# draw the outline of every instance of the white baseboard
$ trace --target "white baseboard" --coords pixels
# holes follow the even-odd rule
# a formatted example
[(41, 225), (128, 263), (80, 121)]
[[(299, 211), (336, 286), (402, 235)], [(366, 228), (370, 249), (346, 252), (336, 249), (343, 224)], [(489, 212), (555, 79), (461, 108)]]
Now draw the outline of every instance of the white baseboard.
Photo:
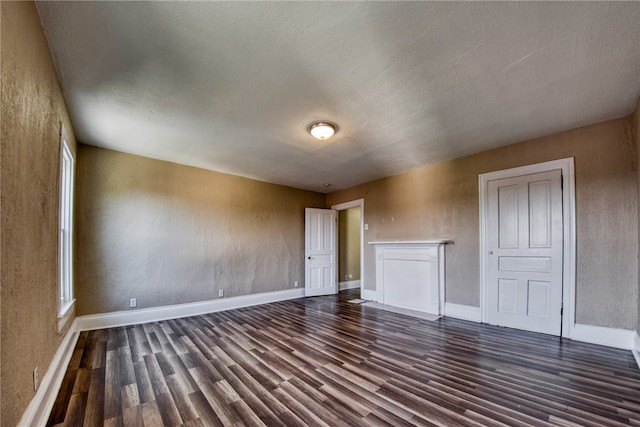
[(361, 285), (360, 280), (351, 280), (349, 281), (339, 282), (339, 291), (345, 290), (348, 289), (360, 288)]
[(77, 328), (81, 331), (123, 326), (191, 316), (220, 311), (304, 297), (304, 287), (286, 290), (255, 294), (197, 302), (164, 306), (135, 310), (114, 312), (94, 315), (76, 317)]
[(368, 301), (372, 301), (381, 303), (382, 302), (380, 296), (380, 295), (377, 291), (364, 289), (361, 292), (361, 299), (367, 300)]
[[(640, 368), (640, 336), (635, 331), (629, 330), (604, 327), (580, 324), (574, 324), (571, 339), (580, 341), (628, 350), (632, 350), (639, 368)], [(445, 303), (444, 316), (481, 323), (481, 312), (479, 307), (469, 306), (449, 303)]]
[(635, 345), (635, 341), (637, 334), (635, 331), (629, 330), (604, 327), (580, 324), (575, 324), (570, 339), (628, 350), (633, 350)]
[(638, 332), (637, 332), (634, 337), (634, 345), (633, 354), (639, 369), (640, 369), (640, 336)]
[(481, 323), (481, 314), (480, 307), (470, 306), (451, 303), (445, 303), (444, 308), (444, 316), (449, 317), (476, 322), (477, 323)]
[(31, 401), (18, 424), (19, 427), (45, 426), (55, 402), (70, 360), (73, 354), (79, 335), (75, 321), (67, 332), (56, 352), (45, 374), (42, 378), (40, 385), (35, 395)]

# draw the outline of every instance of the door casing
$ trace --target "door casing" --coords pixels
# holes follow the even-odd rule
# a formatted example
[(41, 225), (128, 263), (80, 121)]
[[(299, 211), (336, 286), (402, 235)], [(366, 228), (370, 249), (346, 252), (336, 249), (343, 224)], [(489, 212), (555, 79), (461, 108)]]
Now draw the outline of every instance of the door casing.
[[(341, 203), (336, 205), (331, 206), (331, 209), (338, 211), (340, 211), (356, 207), (360, 207), (360, 286), (361, 296), (362, 298), (365, 283), (364, 258), (365, 253), (364, 236), (364, 199), (362, 198), (353, 201)], [(335, 245), (339, 245), (339, 241), (337, 241)]]
[(576, 235), (575, 186), (574, 157), (567, 158), (482, 174), (479, 175), (480, 231), (480, 257), (480, 305), (482, 322), (487, 322), (487, 286), (486, 280), (488, 256), (487, 236), (488, 206), (488, 182), (493, 180), (514, 177), (560, 169), (562, 173), (562, 198), (564, 227), (563, 232), (563, 298), (562, 337), (572, 338), (575, 321), (576, 258)]

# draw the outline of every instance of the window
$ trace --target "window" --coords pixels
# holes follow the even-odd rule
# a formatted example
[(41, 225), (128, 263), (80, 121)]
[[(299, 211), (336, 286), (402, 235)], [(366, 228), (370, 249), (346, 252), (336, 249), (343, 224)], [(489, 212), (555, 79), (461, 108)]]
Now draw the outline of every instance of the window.
[(59, 257), (58, 318), (59, 318), (58, 327), (59, 331), (63, 328), (66, 322), (71, 316), (74, 303), (73, 286), (73, 249), (72, 245), (73, 239), (73, 199), (75, 156), (71, 148), (65, 128), (63, 125), (61, 135), (61, 156), (60, 193), (60, 222), (59, 245)]

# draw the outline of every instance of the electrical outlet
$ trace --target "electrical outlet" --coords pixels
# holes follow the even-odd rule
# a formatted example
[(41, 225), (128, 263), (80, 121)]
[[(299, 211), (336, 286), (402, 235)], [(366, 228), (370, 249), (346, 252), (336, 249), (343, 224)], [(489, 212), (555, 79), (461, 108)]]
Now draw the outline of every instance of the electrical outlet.
[(348, 279), (352, 279), (353, 276), (350, 274), (348, 275)]
[(299, 287), (299, 281), (295, 280), (297, 281), (294, 281), (294, 286), (295, 288)]
[(224, 295), (224, 289), (223, 291), (222, 289), (218, 291), (218, 297), (223, 297)]
[(37, 391), (39, 386), (40, 381), (39, 376), (39, 368), (37, 367), (35, 367), (33, 371), (33, 383), (34, 391)]
[(137, 299), (135, 298), (130, 298), (129, 304), (130, 308), (133, 308), (137, 306)]

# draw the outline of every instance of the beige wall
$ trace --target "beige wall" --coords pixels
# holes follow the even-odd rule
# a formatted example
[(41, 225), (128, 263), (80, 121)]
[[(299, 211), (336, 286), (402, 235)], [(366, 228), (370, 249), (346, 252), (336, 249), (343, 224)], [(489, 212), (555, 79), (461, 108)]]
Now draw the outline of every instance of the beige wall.
[[(338, 253), (339, 261), (339, 281), (356, 280), (360, 280), (360, 243), (361, 211), (360, 207), (355, 207), (344, 210), (338, 212), (339, 223), (338, 227), (339, 233), (338, 243), (339, 243)], [(347, 280), (346, 275), (353, 276)]]
[[(333, 205), (361, 198), (365, 199), (364, 220), (369, 226), (364, 241), (450, 238), (455, 243), (446, 247), (446, 301), (479, 307), (479, 225), (478, 174), (561, 158), (575, 157), (577, 218), (577, 323), (619, 328), (636, 329), (638, 313), (638, 259), (637, 180), (633, 142), (628, 131), (630, 118), (624, 118), (512, 145), (425, 167), (403, 174), (375, 181), (327, 195), (327, 205)], [(375, 289), (375, 258), (371, 245), (365, 245), (365, 289)]]
[(2, 80), (1, 103), (1, 205), (1, 343), (1, 409), (3, 426), (15, 426), (34, 395), (32, 377), (33, 370), (37, 365), (43, 377), (63, 337), (57, 333), (58, 181), (59, 177), (60, 121), (64, 122), (72, 140), (73, 135), (61, 92), (36, 10), (33, 2), (0, 2), (1, 14), (1, 72)]
[(295, 279), (304, 284), (304, 207), (324, 207), (325, 195), (196, 168), (80, 145), (79, 154), (78, 182), (76, 276), (79, 315), (129, 310), (129, 298), (136, 297), (140, 308), (215, 299), (220, 288), (228, 297), (293, 288)]

